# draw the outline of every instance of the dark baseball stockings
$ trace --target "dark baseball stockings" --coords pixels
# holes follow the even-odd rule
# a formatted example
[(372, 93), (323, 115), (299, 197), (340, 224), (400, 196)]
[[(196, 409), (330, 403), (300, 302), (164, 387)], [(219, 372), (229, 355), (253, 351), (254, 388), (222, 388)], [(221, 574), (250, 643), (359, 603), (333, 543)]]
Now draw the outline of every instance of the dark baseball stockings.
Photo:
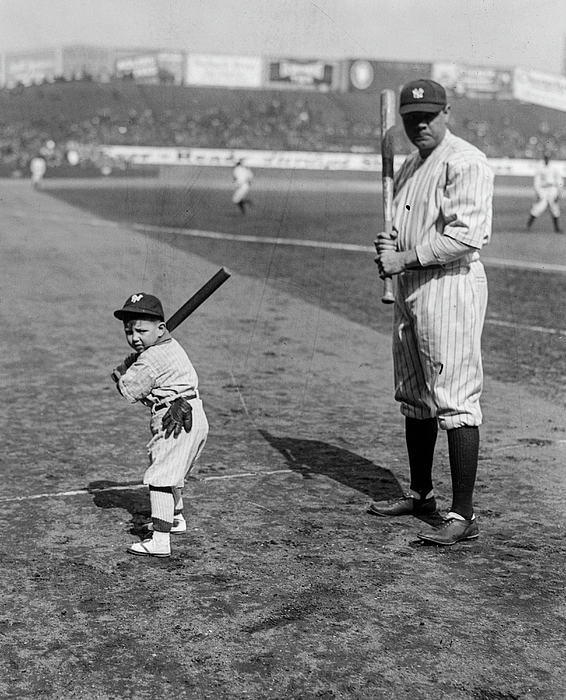
[(476, 478), (480, 438), (479, 427), (465, 426), (447, 431), (453, 495), (451, 511), (456, 513), (468, 520), (474, 515), (473, 505), (473, 494)]
[(423, 500), (432, 490), (432, 473), (434, 454), (438, 430), (437, 418), (433, 418), (421, 420), (406, 418), (405, 424), (407, 449), (410, 469), (410, 489), (418, 493)]
[[(473, 495), (476, 479), (480, 437), (478, 427), (465, 426), (447, 431), (453, 496), (451, 510), (468, 520), (473, 517)], [(406, 440), (410, 469), (411, 481), (410, 488), (421, 496), (422, 500), (433, 490), (432, 477), (433, 460), (438, 430), (437, 418), (421, 420), (406, 418)]]

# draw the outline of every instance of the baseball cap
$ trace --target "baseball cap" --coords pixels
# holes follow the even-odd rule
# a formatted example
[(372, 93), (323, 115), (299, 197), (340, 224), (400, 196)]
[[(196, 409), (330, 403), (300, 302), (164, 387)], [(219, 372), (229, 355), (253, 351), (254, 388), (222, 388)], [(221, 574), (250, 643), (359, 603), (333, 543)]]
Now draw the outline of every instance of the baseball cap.
[(426, 112), (431, 113), (440, 112), (447, 105), (447, 99), (445, 89), (438, 83), (434, 81), (426, 79), (419, 79), (406, 84), (402, 89), (400, 95), (400, 104), (399, 113), (402, 115), (414, 112)]
[(115, 311), (114, 316), (121, 320), (130, 315), (136, 315), (141, 314), (154, 316), (164, 321), (164, 313), (162, 305), (159, 299), (153, 295), (141, 292), (130, 296), (126, 301), (121, 309)]

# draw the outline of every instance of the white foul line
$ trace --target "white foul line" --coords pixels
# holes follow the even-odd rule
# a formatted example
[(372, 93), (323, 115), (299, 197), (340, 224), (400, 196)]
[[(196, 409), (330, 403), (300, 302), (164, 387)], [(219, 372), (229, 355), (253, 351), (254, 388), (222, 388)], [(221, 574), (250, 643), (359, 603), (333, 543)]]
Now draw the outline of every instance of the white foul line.
[(375, 253), (375, 248), (358, 244), (338, 243), (323, 241), (319, 241), (300, 239), (289, 239), (276, 237), (245, 235), (208, 231), (169, 227), (156, 226), (141, 224), (129, 224), (128, 227), (135, 230), (143, 232), (171, 233), (196, 237), (257, 243), (278, 245), (297, 246), (316, 248), (341, 250), (357, 252), (371, 252)]
[(566, 330), (555, 329), (538, 326), (534, 326), (499, 320), (493, 319), (486, 319), (485, 322), (487, 324), (516, 329), (528, 330), (530, 331), (562, 336), (566, 336)]
[[(17, 502), (34, 500), (46, 498), (62, 497), (80, 495), (90, 495), (105, 492), (112, 491), (131, 490), (144, 488), (148, 488), (146, 484), (140, 483), (135, 483), (128, 485), (111, 486), (100, 488), (82, 489), (60, 492), (44, 493), (0, 499), (0, 503)], [(223, 475), (202, 477), (194, 480), (203, 482), (252, 477), (277, 475), (282, 474), (295, 473), (296, 470), (288, 469), (254, 472), (247, 472)]]
[[(166, 233), (204, 238), (286, 246), (295, 246), (344, 251), (370, 253), (375, 254), (375, 248), (371, 246), (338, 242), (318, 241), (312, 240), (233, 234), (228, 233), (184, 228), (159, 226), (122, 222), (100, 219), (85, 219), (81, 220), (53, 216), (51, 217), (42, 217), (42, 221), (67, 221), (95, 227), (108, 228), (123, 228), (150, 233)], [(554, 272), (566, 274), (566, 265), (553, 263), (545, 263), (533, 261), (511, 260), (482, 257), (482, 262), (489, 266), (516, 269), (527, 269), (545, 272)], [(10, 214), (22, 218), (30, 218), (28, 213), (21, 211), (15, 211)]]
[[(353, 244), (308, 240), (302, 239), (285, 239), (273, 237), (263, 237), (179, 228), (155, 226), (142, 224), (132, 224), (130, 228), (143, 232), (161, 232), (172, 233), (190, 236), (226, 240), (233, 240), (256, 243), (267, 243), (277, 245), (299, 246), (317, 248), (369, 253), (375, 253), (375, 247)], [(528, 269), (566, 273), (566, 265), (551, 264), (522, 261), (510, 261), (487, 258), (481, 260), (488, 265), (511, 268)], [(566, 335), (566, 331), (563, 330), (496, 320), (486, 319), (485, 323), (505, 327), (562, 336)]]
[[(221, 240), (226, 240), (287, 246), (296, 246), (356, 252), (371, 253), (375, 254), (375, 248), (371, 246), (338, 242), (318, 241), (313, 240), (245, 235), (181, 228), (148, 225), (144, 224), (125, 224), (125, 226), (141, 232), (156, 233), (168, 233)], [(530, 269), (545, 272), (555, 272), (566, 274), (566, 265), (551, 263), (544, 263), (533, 261), (509, 260), (482, 257), (482, 262), (489, 266), (523, 269)]]
[(551, 263), (544, 263), (533, 261), (510, 260), (491, 258), (487, 258), (481, 257), (482, 262), (489, 266), (497, 267), (534, 270), (544, 272), (555, 272), (563, 274), (566, 273), (566, 265)]
[[(226, 240), (265, 244), (307, 247), (332, 250), (340, 250), (354, 252), (375, 253), (375, 247), (365, 245), (300, 239), (290, 239), (237, 234), (172, 227), (156, 226), (146, 224), (124, 223), (99, 219), (82, 220), (80, 223), (97, 227), (126, 228), (142, 232), (153, 233), (165, 233), (220, 240)], [(543, 272), (554, 272), (566, 274), (566, 265), (528, 261), (506, 260), (491, 258), (482, 258), (482, 262), (489, 266), (508, 268), (537, 270)], [(566, 335), (566, 331), (559, 329), (548, 328), (491, 319), (486, 319), (486, 324), (562, 336)], [(18, 216), (27, 216), (22, 212), (14, 212)], [(59, 216), (52, 219), (59, 220)]]

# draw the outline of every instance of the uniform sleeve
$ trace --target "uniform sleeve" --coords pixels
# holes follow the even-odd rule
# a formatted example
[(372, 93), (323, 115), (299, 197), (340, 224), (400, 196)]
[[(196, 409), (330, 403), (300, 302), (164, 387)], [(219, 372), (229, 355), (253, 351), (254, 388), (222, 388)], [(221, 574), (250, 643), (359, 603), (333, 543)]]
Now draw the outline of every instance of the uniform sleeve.
[(463, 159), (454, 164), (448, 164), (446, 184), (442, 201), (441, 211), (444, 221), (444, 234), (465, 244), (479, 249), (489, 240), (491, 233), (493, 189), (493, 173), (486, 162), (479, 158)]
[(120, 375), (123, 375), (132, 364), (136, 361), (138, 357), (138, 353), (132, 353), (128, 355), (116, 369), (117, 369)]
[(148, 396), (155, 387), (157, 376), (157, 372), (146, 362), (141, 359), (137, 359), (120, 378), (118, 384), (118, 388), (121, 394), (131, 403), (135, 403), (142, 400)]
[(454, 239), (446, 235), (442, 235), (433, 240), (430, 244), (420, 245), (416, 247), (416, 253), (421, 266), (425, 267), (431, 265), (443, 265), (456, 260), (477, 250), (477, 249)]

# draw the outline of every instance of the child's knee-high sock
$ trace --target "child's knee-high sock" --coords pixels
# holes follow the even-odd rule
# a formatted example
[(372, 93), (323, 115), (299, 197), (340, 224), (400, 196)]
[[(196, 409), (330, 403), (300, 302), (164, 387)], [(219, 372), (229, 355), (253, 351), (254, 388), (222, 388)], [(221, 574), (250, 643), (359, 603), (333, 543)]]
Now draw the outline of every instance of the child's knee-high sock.
[(154, 531), (160, 532), (169, 533), (173, 524), (174, 503), (174, 499), (171, 487), (157, 487), (149, 485), (150, 493), (151, 514)]
[(183, 506), (184, 508), (183, 499), (183, 492), (182, 488), (176, 487), (172, 487), (172, 491), (174, 502), (174, 516), (183, 515)]

